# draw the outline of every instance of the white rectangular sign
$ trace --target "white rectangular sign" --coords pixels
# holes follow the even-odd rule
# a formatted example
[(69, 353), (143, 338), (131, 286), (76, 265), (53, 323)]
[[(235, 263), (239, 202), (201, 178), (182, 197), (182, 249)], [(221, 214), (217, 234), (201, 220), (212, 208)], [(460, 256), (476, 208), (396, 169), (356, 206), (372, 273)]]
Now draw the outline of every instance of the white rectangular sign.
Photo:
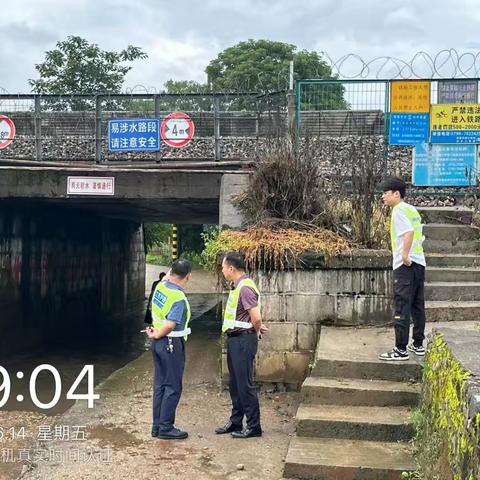
[(114, 177), (89, 177), (69, 176), (67, 179), (67, 195), (107, 195), (111, 196), (114, 195), (114, 187), (115, 181)]

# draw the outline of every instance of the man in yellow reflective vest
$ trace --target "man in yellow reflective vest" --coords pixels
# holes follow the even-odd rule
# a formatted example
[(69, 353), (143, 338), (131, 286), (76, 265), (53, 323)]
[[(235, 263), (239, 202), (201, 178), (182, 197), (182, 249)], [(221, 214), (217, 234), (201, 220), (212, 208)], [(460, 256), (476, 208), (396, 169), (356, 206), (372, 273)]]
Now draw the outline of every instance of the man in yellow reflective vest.
[(188, 433), (174, 427), (176, 409), (182, 393), (182, 382), (185, 360), (185, 342), (191, 331), (188, 325), (190, 320), (190, 307), (184, 292), (184, 288), (190, 278), (192, 268), (191, 263), (185, 260), (178, 260), (173, 263), (170, 271), (165, 280), (158, 283), (152, 299), (152, 326), (147, 329), (147, 336), (153, 340), (152, 347), (154, 366), (153, 417), (152, 436), (162, 439), (183, 439), (188, 437)]
[[(385, 205), (392, 207), (390, 230), (393, 260), (394, 294), (394, 309), (395, 347), (390, 351), (380, 354), (379, 359), (386, 361), (404, 361), (409, 359), (409, 351), (418, 356), (425, 356), (425, 349), (423, 345), (425, 337), (425, 311), (424, 288), (426, 263), (422, 245), (424, 240), (421, 218), (416, 208), (404, 201), (406, 186), (405, 182), (397, 177), (390, 177), (382, 183), (383, 194), (382, 198)], [(410, 316), (413, 320), (413, 341), (409, 345)]]
[[(224, 256), (222, 264), (222, 272), (226, 280), (233, 283), (234, 288), (230, 291), (224, 315), (222, 330), (226, 334), (227, 360), (229, 375), (229, 390), (232, 402), (232, 413), (227, 424), (214, 430), (218, 434), (230, 433), (235, 438), (243, 438), (258, 437), (262, 435), (259, 404), (256, 389), (253, 378), (254, 366), (254, 359), (257, 352), (259, 336), (268, 329), (263, 325), (260, 310), (260, 293), (254, 282), (246, 274), (245, 260), (239, 252), (231, 252)], [(244, 415), (246, 419), (246, 428), (242, 428)]]

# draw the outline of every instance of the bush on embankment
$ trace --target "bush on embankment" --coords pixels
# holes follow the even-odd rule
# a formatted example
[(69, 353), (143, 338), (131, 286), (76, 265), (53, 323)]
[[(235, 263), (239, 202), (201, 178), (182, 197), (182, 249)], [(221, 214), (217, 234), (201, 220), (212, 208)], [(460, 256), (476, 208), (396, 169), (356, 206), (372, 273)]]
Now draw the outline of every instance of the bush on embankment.
[(415, 414), (417, 433), (415, 441), (418, 470), (405, 478), (428, 480), (480, 480), (480, 413), (476, 414), (473, 418), (469, 418), (469, 403), (467, 381), (471, 374), (463, 368), (450, 351), (447, 344), (441, 335), (437, 334), (433, 339), (425, 358), (424, 377), (421, 408)]

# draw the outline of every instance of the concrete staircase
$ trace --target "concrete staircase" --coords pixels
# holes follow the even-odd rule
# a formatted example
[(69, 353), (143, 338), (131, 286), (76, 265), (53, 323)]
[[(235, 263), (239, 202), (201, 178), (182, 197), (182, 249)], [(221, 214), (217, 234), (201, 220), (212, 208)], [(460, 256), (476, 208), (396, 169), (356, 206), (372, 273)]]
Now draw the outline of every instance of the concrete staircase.
[(427, 207), (418, 209), (425, 224), (424, 229), (426, 240), (424, 244), (427, 264), (425, 293), (427, 321), (469, 321), (478, 320), (480, 313), (480, 230), (470, 225), (472, 218), (472, 210), (462, 207)]
[[(285, 462), (284, 478), (331, 480), (399, 480), (402, 472), (414, 470), (413, 456), (408, 442), (415, 434), (411, 416), (411, 408), (419, 403), (422, 361), (412, 354), (409, 361), (396, 363), (381, 362), (377, 357), (378, 353), (391, 349), (394, 341), (393, 328), (339, 328), (329, 327), (322, 330), (311, 375), (302, 383), (301, 402), (297, 414), (297, 436), (292, 439)], [(424, 246), (427, 258), (426, 284), (425, 288), (427, 321), (478, 320), (480, 312), (480, 230), (471, 226), (472, 212), (463, 207), (419, 208), (425, 225), (424, 232), (426, 239)]]
[(356, 328), (323, 328), (311, 376), (306, 379), (301, 390), (302, 400), (297, 413), (297, 436), (292, 439), (286, 459), (284, 473), (285, 478), (308, 479), (377, 480), (398, 480), (402, 472), (414, 470), (413, 459), (408, 441), (414, 434), (410, 408), (419, 402), (419, 381), (421, 374), (421, 363), (415, 359), (399, 364), (388, 364), (377, 360), (377, 354), (392, 347), (392, 329), (378, 328), (357, 329)]

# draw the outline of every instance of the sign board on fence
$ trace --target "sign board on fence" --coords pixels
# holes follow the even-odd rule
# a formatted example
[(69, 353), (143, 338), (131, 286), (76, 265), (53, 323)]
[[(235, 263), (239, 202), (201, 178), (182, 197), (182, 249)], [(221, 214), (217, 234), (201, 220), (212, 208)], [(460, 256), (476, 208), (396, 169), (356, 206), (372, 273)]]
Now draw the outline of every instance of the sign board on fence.
[(92, 177), (70, 176), (67, 179), (67, 195), (98, 195), (103, 196), (105, 195), (110, 196), (114, 195), (115, 179), (114, 177)]
[(414, 145), (425, 142), (428, 142), (429, 132), (429, 113), (390, 113), (389, 138), (389, 144), (394, 145)]
[(431, 143), (480, 143), (480, 104), (466, 104), (458, 103), (456, 104), (433, 104), (431, 107), (431, 115), (430, 119), (431, 125)]
[(170, 146), (176, 148), (182, 147), (188, 144), (193, 138), (195, 131), (195, 127), (194, 123), (188, 115), (182, 112), (174, 112), (163, 118), (161, 126), (161, 136), (164, 142)]
[(452, 103), (458, 103), (471, 104), (477, 103), (478, 81), (458, 80), (444, 80), (442, 81), (438, 81), (438, 89), (437, 94), (438, 98), (437, 103), (441, 104)]
[(430, 81), (392, 81), (391, 84), (390, 107), (390, 112), (405, 112), (428, 113), (430, 105)]
[(160, 149), (159, 126), (159, 119), (143, 118), (137, 119), (123, 118), (109, 120), (108, 125), (108, 141), (109, 151), (114, 152), (141, 151), (157, 151)]
[(476, 185), (476, 167), (477, 149), (476, 145), (430, 145), (426, 143), (422, 143), (415, 146), (413, 154), (413, 184), (417, 186), (463, 186)]
[(13, 122), (9, 117), (0, 114), (0, 149), (7, 147), (11, 143), (15, 136), (15, 126)]

